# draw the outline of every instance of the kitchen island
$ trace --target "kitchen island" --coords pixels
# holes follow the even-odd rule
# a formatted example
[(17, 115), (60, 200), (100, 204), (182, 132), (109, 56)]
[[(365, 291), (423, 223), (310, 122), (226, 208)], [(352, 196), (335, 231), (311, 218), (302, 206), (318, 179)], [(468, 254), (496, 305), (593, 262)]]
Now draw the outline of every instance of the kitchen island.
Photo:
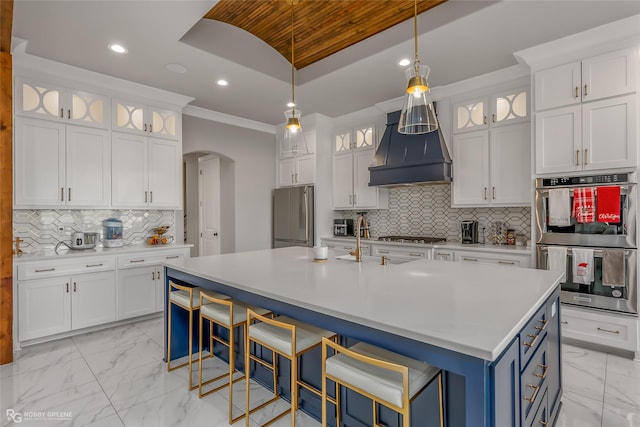
[[(442, 261), (421, 260), (399, 265), (381, 265), (377, 262), (359, 263), (335, 259), (330, 252), (327, 262), (314, 262), (311, 248), (293, 247), (195, 258), (165, 262), (167, 279), (220, 291), (238, 299), (332, 330), (349, 339), (368, 342), (429, 363), (447, 372), (446, 401), (448, 426), (517, 426), (528, 427), (539, 419), (548, 423), (557, 414), (561, 392), (558, 301), (560, 273), (487, 265), (456, 264)], [(176, 326), (172, 341), (172, 356), (185, 355), (186, 339), (177, 333), (188, 329)], [(318, 408), (310, 402), (305, 409), (312, 413)], [(177, 315), (173, 321), (186, 323), (186, 317)]]

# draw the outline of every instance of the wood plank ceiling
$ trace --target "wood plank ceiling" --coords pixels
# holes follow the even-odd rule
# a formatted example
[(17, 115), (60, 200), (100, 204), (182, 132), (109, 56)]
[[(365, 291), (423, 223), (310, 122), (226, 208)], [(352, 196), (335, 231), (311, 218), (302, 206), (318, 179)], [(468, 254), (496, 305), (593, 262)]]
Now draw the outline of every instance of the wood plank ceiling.
[[(295, 67), (301, 69), (412, 17), (414, 13), (414, 0), (300, 0), (294, 7)], [(205, 16), (205, 18), (221, 21), (243, 29), (266, 42), (291, 62), (291, 11), (290, 0), (220, 0)], [(445, 0), (419, 0), (417, 5), (419, 14), (447, 1)]]

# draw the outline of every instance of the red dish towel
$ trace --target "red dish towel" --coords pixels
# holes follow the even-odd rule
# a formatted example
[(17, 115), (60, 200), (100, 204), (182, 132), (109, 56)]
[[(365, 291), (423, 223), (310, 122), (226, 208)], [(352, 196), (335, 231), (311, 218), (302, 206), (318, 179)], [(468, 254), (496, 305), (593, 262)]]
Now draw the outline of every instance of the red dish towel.
[(605, 222), (616, 223), (620, 222), (620, 204), (621, 200), (620, 195), (620, 186), (606, 186), (602, 187), (599, 187), (597, 191), (597, 222)]
[(585, 187), (583, 188), (578, 188), (574, 189), (573, 208), (572, 216), (574, 216), (578, 223), (589, 223), (594, 222), (595, 215), (594, 196), (594, 189), (591, 187)]

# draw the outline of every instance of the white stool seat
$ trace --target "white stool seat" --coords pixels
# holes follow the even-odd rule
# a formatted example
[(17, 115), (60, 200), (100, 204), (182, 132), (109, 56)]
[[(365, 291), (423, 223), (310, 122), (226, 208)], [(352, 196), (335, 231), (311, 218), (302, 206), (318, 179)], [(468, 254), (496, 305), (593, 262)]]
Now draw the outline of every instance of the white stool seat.
[[(380, 367), (371, 365), (355, 359), (343, 353), (338, 354), (326, 359), (326, 374), (336, 378), (342, 382), (350, 384), (367, 392), (379, 399), (386, 401), (399, 407), (403, 406), (403, 393), (402, 374)], [(441, 370), (428, 364), (384, 349), (360, 342), (348, 349), (360, 354), (388, 362), (409, 367), (409, 400), (432, 380)]]
[[(201, 309), (201, 315), (210, 319), (219, 324), (230, 326), (229, 311), (229, 307), (225, 305), (217, 304), (209, 301), (205, 301), (205, 305)], [(231, 300), (233, 303), (233, 318), (234, 324), (242, 323), (246, 322), (247, 316), (247, 308), (249, 307), (255, 312), (261, 315), (265, 315), (271, 312), (270, 310), (248, 306), (235, 300)]]
[(214, 298), (221, 299), (229, 299), (229, 296), (212, 291), (199, 288), (194, 288), (192, 292), (192, 298), (189, 302), (189, 292), (181, 290), (174, 291), (170, 292), (170, 296), (169, 297), (170, 301), (174, 302), (184, 307), (197, 308), (200, 306), (200, 292), (203, 292), (208, 295)]
[[(291, 357), (292, 343), (291, 341), (292, 337), (289, 330), (264, 322), (260, 323), (249, 325), (249, 337), (262, 343), (274, 349), (280, 353)], [(278, 316), (274, 320), (296, 326), (296, 354), (321, 343), (322, 337), (329, 338), (335, 336), (335, 332), (328, 331), (285, 316)]]

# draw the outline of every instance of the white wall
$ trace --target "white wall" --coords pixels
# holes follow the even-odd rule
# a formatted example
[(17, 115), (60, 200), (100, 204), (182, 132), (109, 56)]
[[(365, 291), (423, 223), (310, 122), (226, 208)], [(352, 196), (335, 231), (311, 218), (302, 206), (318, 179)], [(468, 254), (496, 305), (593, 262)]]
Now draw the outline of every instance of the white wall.
[[(235, 189), (232, 200), (227, 202), (234, 203), (235, 211), (235, 251), (239, 252), (271, 248), (271, 193), (276, 181), (275, 170), (275, 135), (211, 121), (190, 116), (183, 115), (183, 154), (199, 152), (217, 153), (227, 157), (234, 164), (221, 174), (229, 181), (229, 173), (233, 174)], [(225, 216), (224, 207), (221, 213)]]
[[(192, 153), (184, 156), (185, 176), (185, 210), (187, 219), (186, 230), (186, 243), (195, 245), (191, 249), (191, 257), (199, 256), (199, 212), (198, 193), (193, 190), (198, 188), (198, 157), (201, 155), (197, 153)], [(183, 210), (178, 212), (182, 214)]]

